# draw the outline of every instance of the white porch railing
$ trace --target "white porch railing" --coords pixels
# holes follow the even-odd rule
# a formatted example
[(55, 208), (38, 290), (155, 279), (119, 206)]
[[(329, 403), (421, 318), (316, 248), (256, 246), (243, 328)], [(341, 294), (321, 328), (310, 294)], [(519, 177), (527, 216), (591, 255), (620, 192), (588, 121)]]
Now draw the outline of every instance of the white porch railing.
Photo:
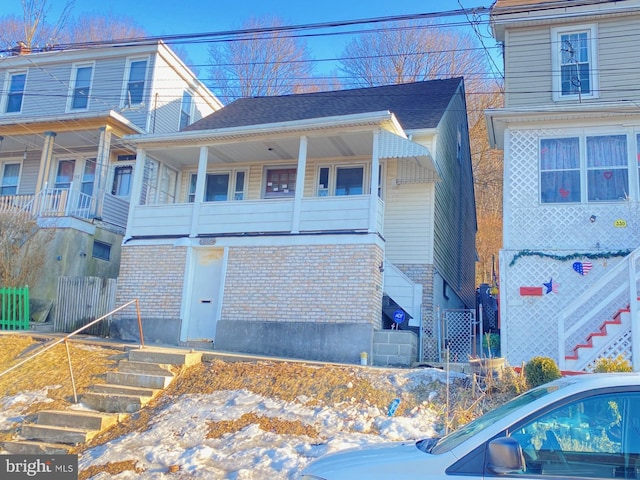
[[(205, 235), (248, 233), (269, 233), (294, 231), (294, 199), (264, 199), (221, 202), (204, 202), (200, 204), (197, 218), (193, 218), (194, 203), (151, 205), (139, 205), (133, 207), (131, 223), (128, 227), (127, 235), (132, 237), (160, 235), (179, 236), (190, 235), (194, 223), (196, 235)], [(303, 232), (356, 230), (365, 231), (369, 230), (369, 195), (335, 197), (305, 198), (301, 203), (298, 231)], [(384, 207), (383, 201), (379, 201), (376, 213), (376, 223), (381, 232)]]
[[(640, 254), (640, 249), (637, 249), (611, 269), (577, 298), (563, 309), (557, 316), (558, 334), (558, 365), (563, 370), (566, 365), (566, 356), (578, 345), (584, 343), (590, 334), (597, 331), (604, 322), (611, 319), (618, 311), (629, 308), (631, 316), (632, 356), (634, 371), (640, 371), (640, 326), (638, 322), (638, 282), (640, 278), (638, 273)], [(578, 366), (581, 370), (587, 364)]]
[(73, 188), (50, 188), (46, 187), (37, 194), (34, 197), (30, 203), (24, 206), (25, 210), (30, 211), (35, 217), (59, 217), (72, 216), (87, 219), (91, 218), (95, 213), (95, 201), (94, 197), (72, 189)]

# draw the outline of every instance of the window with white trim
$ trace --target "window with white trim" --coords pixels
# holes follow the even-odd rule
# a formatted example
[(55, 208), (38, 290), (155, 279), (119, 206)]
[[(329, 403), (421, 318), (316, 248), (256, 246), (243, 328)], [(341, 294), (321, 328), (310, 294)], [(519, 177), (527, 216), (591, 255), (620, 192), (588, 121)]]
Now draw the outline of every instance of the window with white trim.
[[(364, 191), (364, 166), (337, 166), (321, 166), (318, 170), (316, 196), (339, 196), (362, 195)], [(379, 194), (381, 193), (379, 184)]]
[(624, 201), (629, 196), (629, 159), (626, 134), (594, 135), (596, 134), (558, 138), (544, 138), (540, 140), (540, 178), (540, 203), (568, 203), (618, 201)]
[(18, 188), (20, 176), (21, 164), (19, 163), (8, 163), (0, 164), (2, 168), (0, 171), (1, 175), (0, 184), (0, 195), (14, 195), (18, 193)]
[(146, 59), (133, 59), (129, 61), (125, 86), (125, 93), (124, 106), (133, 106), (142, 104), (144, 101), (145, 86), (148, 60)]
[(74, 68), (71, 83), (72, 87), (69, 101), (68, 110), (80, 110), (87, 109), (89, 104), (89, 98), (93, 72), (93, 64), (75, 65)]
[(4, 113), (21, 113), (26, 83), (27, 71), (21, 71), (19, 72), (9, 72), (8, 74), (5, 91), (7, 92), (4, 107)]
[(596, 46), (597, 30), (595, 24), (585, 26), (575, 26), (571, 28), (555, 28), (551, 30), (552, 34), (553, 90), (553, 100), (579, 100), (583, 98), (596, 98), (598, 89), (597, 63)]
[(295, 193), (297, 173), (297, 168), (293, 167), (275, 167), (266, 169), (265, 176), (265, 187), (263, 193), (264, 198), (294, 197)]
[(182, 98), (181, 105), (180, 118), (179, 129), (183, 129), (192, 123), (193, 101), (193, 97), (191, 93), (187, 91), (185, 91)]
[[(236, 170), (231, 172), (223, 172), (207, 173), (205, 183), (204, 201), (207, 202), (235, 200), (241, 200), (245, 199), (245, 171), (241, 170)], [(195, 195), (197, 179), (197, 173), (192, 173), (190, 179), (189, 191), (187, 201), (191, 203), (195, 202)]]

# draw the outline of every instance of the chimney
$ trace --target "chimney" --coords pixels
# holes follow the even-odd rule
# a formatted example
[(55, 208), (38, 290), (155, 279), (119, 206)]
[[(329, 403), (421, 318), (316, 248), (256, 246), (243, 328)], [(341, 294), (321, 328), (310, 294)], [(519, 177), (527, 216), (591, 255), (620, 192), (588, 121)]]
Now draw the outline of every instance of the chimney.
[(26, 55), (31, 53), (31, 48), (28, 47), (25, 42), (21, 41), (20, 41), (18, 42), (17, 43), (17, 47), (13, 50), (19, 55)]

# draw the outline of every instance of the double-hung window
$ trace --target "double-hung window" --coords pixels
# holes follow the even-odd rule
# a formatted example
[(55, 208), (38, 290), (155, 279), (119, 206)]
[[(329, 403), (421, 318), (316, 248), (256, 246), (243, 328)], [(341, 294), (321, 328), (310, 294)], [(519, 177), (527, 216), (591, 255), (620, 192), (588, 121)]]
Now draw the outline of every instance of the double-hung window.
[[(225, 172), (207, 173), (205, 183), (204, 202), (210, 202), (236, 200), (244, 200), (245, 196), (245, 172), (241, 170), (230, 172)], [(195, 195), (197, 179), (197, 174), (191, 174), (188, 198), (188, 202), (195, 202)]]
[(318, 171), (318, 179), (316, 193), (317, 196), (327, 196), (331, 195), (340, 196), (361, 195), (364, 191), (364, 166), (321, 166)]
[(142, 104), (144, 100), (145, 85), (147, 69), (147, 59), (137, 59), (129, 61), (128, 74), (125, 92), (125, 106), (133, 106)]
[(190, 92), (185, 91), (182, 98), (181, 105), (180, 118), (179, 129), (183, 129), (192, 123), (193, 98)]
[(69, 110), (87, 109), (88, 107), (93, 70), (93, 65), (79, 65), (74, 67), (72, 82), (72, 86)]
[(2, 166), (0, 182), (0, 195), (13, 195), (17, 194), (20, 174), (20, 163), (6, 163)]
[(540, 203), (567, 203), (617, 201), (625, 200), (630, 193), (629, 172), (629, 159), (626, 134), (612, 134), (610, 135), (590, 135), (560, 138), (540, 139)]
[(9, 73), (6, 91), (7, 91), (6, 102), (4, 108), (5, 113), (19, 113), (22, 109), (23, 99), (25, 90), (27, 73), (23, 71), (21, 72), (15, 72)]
[(597, 33), (595, 25), (571, 27), (571, 29), (557, 28), (552, 29), (552, 33), (553, 89), (553, 100), (592, 98), (597, 97), (598, 86), (596, 44)]

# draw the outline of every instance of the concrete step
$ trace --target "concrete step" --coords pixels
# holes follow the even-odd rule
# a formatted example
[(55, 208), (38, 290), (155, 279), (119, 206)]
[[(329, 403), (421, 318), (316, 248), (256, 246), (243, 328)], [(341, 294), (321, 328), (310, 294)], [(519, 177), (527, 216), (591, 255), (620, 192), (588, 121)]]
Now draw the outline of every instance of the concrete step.
[(16, 440), (14, 441), (7, 441), (2, 444), (3, 449), (11, 454), (26, 455), (32, 455), (47, 454), (51, 455), (60, 454), (67, 454), (73, 446), (57, 443), (22, 440)]
[(106, 383), (116, 385), (121, 385), (154, 389), (164, 389), (170, 384), (174, 377), (172, 376), (166, 376), (152, 375), (141, 373), (113, 372), (108, 372), (106, 375)]
[(81, 401), (88, 407), (95, 410), (108, 413), (135, 413), (144, 407), (151, 399), (151, 397), (145, 396), (118, 394), (92, 392), (88, 392), (82, 395)]
[(100, 431), (109, 427), (117, 423), (118, 419), (116, 415), (107, 415), (95, 412), (83, 411), (62, 411), (46, 410), (38, 413), (37, 424), (43, 425), (74, 428), (79, 429)]
[(141, 362), (165, 364), (190, 366), (201, 362), (202, 352), (196, 352), (186, 351), (175, 349), (157, 349), (146, 347), (141, 348), (143, 349), (133, 349), (129, 350), (129, 360), (134, 361)]
[(98, 393), (113, 394), (132, 395), (136, 396), (153, 397), (160, 392), (160, 390), (147, 388), (122, 385), (104, 384), (96, 384), (91, 387), (91, 391)]
[(118, 371), (128, 373), (139, 373), (162, 376), (174, 376), (174, 374), (171, 370), (171, 364), (164, 364), (145, 362), (126, 360), (121, 360), (118, 364)]
[(35, 440), (39, 441), (61, 443), (74, 445), (86, 442), (95, 436), (98, 431), (91, 431), (83, 429), (33, 424), (23, 424), (21, 430), (20, 436), (28, 440)]

